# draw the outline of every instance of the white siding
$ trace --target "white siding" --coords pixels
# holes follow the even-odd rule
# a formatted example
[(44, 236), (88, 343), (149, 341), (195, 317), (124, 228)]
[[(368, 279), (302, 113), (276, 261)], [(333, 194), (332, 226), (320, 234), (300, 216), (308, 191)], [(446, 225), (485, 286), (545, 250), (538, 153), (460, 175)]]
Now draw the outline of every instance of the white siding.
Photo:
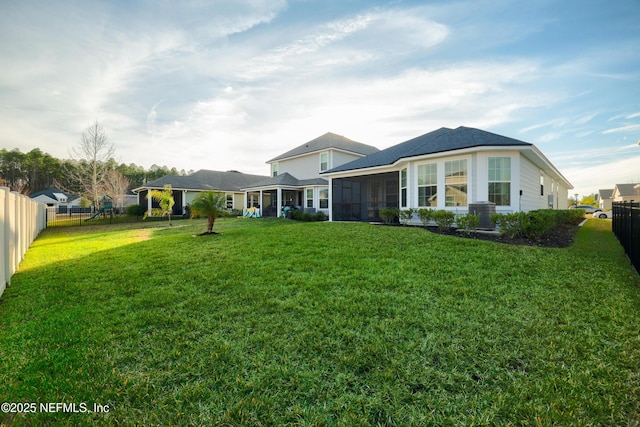
[(302, 156), (287, 160), (280, 160), (278, 174), (288, 173), (299, 180), (304, 179), (311, 179), (320, 177), (320, 153), (316, 152), (308, 155)]
[(333, 168), (357, 159), (362, 157), (332, 150), (326, 150), (328, 151), (316, 152), (290, 159), (280, 160), (278, 174), (288, 173), (299, 180), (321, 178), (320, 171), (320, 157), (321, 153), (328, 153), (329, 169)]
[(330, 156), (329, 155), (330, 161), (329, 168), (337, 167), (362, 157), (357, 155), (345, 153), (340, 151), (331, 151)]
[(523, 156), (519, 156), (521, 165), (520, 169), (521, 187), (523, 192), (522, 199), (521, 210), (528, 211), (549, 208), (548, 203), (548, 197), (551, 193), (551, 189), (552, 177), (547, 173), (543, 171), (544, 183), (544, 192), (541, 196), (540, 187), (540, 175), (541, 169)]

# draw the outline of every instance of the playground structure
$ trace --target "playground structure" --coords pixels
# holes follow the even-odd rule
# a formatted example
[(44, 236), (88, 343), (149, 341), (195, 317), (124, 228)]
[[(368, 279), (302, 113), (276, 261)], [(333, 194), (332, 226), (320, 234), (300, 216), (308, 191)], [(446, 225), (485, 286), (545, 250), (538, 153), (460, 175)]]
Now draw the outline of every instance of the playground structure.
[(99, 199), (99, 210), (94, 213), (91, 217), (85, 219), (85, 222), (97, 218), (102, 215), (107, 216), (113, 217), (114, 212), (113, 209), (113, 202), (112, 198), (107, 195), (102, 195)]

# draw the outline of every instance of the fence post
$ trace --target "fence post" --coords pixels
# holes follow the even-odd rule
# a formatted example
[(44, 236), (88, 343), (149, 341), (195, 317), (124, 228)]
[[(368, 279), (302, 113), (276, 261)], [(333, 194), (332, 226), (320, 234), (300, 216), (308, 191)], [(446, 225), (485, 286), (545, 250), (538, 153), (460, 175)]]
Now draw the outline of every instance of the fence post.
[(0, 240), (3, 244), (0, 244), (0, 296), (4, 291), (8, 282), (7, 268), (7, 264), (6, 260), (8, 255), (5, 249), (6, 243), (5, 231), (6, 209), (6, 187), (0, 187)]

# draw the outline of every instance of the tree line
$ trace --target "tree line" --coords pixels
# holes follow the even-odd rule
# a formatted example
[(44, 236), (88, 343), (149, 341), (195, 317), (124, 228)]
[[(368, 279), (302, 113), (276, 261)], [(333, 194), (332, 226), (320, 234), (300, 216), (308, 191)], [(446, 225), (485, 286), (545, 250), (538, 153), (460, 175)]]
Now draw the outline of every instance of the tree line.
[(132, 189), (167, 175), (186, 175), (191, 172), (179, 171), (174, 167), (152, 165), (148, 170), (135, 164), (118, 163), (114, 158), (114, 150), (101, 126), (96, 122), (88, 127), (82, 135), (81, 142), (72, 151), (71, 159), (58, 159), (36, 147), (25, 154), (18, 149), (9, 150), (5, 148), (0, 149), (0, 185), (8, 187), (13, 191), (27, 195), (53, 187), (74, 195), (83, 196), (95, 203), (99, 193), (113, 195), (122, 194)]

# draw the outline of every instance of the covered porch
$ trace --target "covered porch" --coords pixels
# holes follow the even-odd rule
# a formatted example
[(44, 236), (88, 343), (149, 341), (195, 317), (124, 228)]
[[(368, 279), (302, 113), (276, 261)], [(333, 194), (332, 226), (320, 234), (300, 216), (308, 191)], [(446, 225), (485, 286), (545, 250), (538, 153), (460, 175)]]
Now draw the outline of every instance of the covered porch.
[(265, 217), (282, 217), (286, 207), (301, 210), (315, 210), (327, 208), (329, 206), (323, 206), (319, 200), (320, 194), (319, 188), (324, 188), (327, 193), (328, 181), (321, 178), (308, 180), (299, 180), (287, 173), (283, 173), (264, 181), (243, 189), (246, 195), (245, 200), (247, 210), (253, 208), (258, 210), (260, 216)]

